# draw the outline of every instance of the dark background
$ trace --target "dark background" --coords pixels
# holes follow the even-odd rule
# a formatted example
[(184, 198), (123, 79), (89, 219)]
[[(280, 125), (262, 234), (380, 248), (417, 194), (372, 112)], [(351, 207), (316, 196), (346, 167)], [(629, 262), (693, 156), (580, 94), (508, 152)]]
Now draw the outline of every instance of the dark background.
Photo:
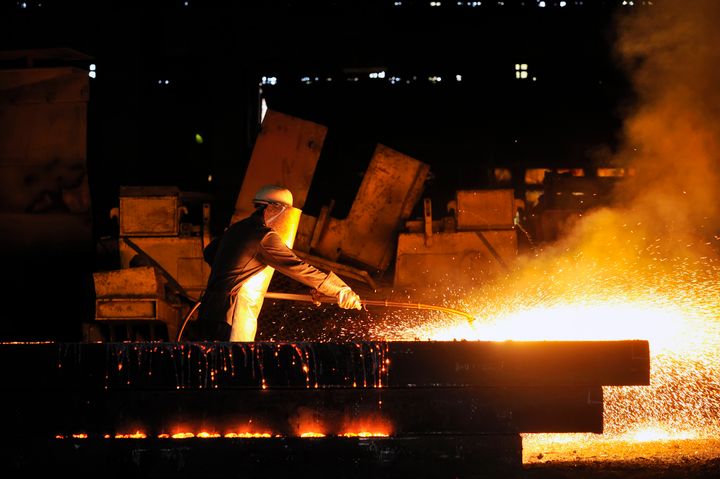
[[(491, 168), (504, 167), (518, 172), (527, 167), (589, 167), (607, 164), (619, 140), (623, 112), (632, 104), (632, 90), (613, 53), (615, 16), (650, 7), (640, 0), (632, 8), (619, 1), (546, 1), (542, 8), (537, 1), (442, 1), (438, 8), (425, 1), (265, 1), (214, 2), (192, 1), (119, 2), (0, 2), (0, 50), (69, 47), (94, 57), (74, 65), (86, 69), (94, 62), (97, 76), (90, 80), (87, 163), (96, 240), (116, 234), (117, 223), (109, 219), (109, 209), (117, 205), (119, 185), (172, 185), (213, 198), (213, 228), (222, 229), (230, 217), (258, 128), (262, 97), (269, 108), (327, 125), (328, 134), (304, 211), (315, 216), (330, 199), (336, 199), (335, 217), (346, 215), (377, 142), (428, 163), (432, 170), (423, 195), (432, 198), (435, 212), (441, 215), (456, 189), (491, 187)], [(528, 64), (528, 79), (515, 79), (516, 64)], [(385, 79), (370, 79), (369, 72), (385, 71)], [(278, 79), (275, 85), (262, 84), (262, 77)], [(78, 309), (78, 317), (92, 315), (86, 307)], [(87, 270), (76, 273), (87, 279)]]

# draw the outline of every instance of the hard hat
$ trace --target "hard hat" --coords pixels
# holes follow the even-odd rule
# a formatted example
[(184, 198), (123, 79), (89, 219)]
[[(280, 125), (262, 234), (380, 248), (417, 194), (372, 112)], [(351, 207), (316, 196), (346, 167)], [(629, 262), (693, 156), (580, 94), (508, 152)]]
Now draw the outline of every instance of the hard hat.
[(275, 185), (265, 185), (258, 190), (253, 199), (253, 203), (258, 204), (281, 204), (287, 207), (292, 207), (293, 201), (292, 193), (286, 188)]

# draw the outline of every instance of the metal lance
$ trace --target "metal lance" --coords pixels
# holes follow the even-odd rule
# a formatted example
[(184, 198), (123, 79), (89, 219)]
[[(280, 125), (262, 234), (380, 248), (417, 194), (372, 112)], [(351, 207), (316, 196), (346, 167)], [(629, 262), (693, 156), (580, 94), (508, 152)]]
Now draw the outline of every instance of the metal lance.
[[(385, 300), (367, 300), (363, 299), (360, 303), (364, 306), (374, 306), (435, 311), (458, 315), (465, 317), (472, 326), (474, 324), (475, 318), (472, 314), (456, 309), (441, 306), (410, 302), (401, 302)], [(337, 303), (337, 298), (326, 296), (272, 292), (265, 293), (265, 298), (274, 299), (298, 301), (318, 303)]]

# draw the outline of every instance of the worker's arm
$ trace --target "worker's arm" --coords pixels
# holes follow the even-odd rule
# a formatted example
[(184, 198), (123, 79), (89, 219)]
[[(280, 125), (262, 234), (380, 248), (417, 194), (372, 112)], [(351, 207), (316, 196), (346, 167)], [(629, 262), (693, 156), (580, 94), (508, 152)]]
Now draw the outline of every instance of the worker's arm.
[(332, 272), (327, 274), (302, 260), (289, 248), (285, 244), (276, 232), (271, 231), (261, 240), (258, 255), (263, 262), (280, 272), (316, 290), (323, 295), (337, 297), (344, 289), (350, 289), (348, 285)]
[(203, 252), (203, 256), (205, 261), (208, 265), (212, 266), (217, 253), (219, 244), (222, 236), (220, 236), (215, 238), (204, 248)]

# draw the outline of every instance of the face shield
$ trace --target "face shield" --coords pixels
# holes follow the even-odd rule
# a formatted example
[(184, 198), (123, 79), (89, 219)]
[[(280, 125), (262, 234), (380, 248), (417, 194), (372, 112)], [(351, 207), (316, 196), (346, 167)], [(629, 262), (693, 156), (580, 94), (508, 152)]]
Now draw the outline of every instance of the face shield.
[(289, 207), (285, 205), (280, 203), (273, 203), (268, 202), (264, 203), (256, 203), (256, 206), (263, 207), (264, 220), (266, 225), (272, 228), (274, 223), (279, 219), (288, 208)]

